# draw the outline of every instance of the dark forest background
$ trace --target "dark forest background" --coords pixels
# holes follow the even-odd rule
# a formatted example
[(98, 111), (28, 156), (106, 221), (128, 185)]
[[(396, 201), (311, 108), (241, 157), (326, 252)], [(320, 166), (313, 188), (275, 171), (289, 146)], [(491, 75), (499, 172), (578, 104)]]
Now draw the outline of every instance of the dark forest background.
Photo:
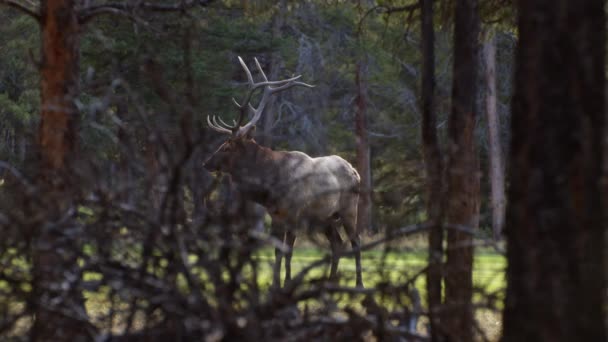
[[(0, 0), (0, 336), (2, 340), (78, 341), (307, 340), (557, 341), (606, 340), (606, 300), (605, 143), (605, 5), (604, 1), (492, 0), (433, 1), (147, 0)], [(275, 150), (297, 150), (314, 157), (336, 154), (351, 162), (361, 176), (358, 224), (362, 239), (364, 288), (355, 286), (350, 244), (341, 250), (339, 281), (329, 279), (330, 249), (317, 229), (298, 233), (293, 280), (278, 288), (271, 287), (274, 248), (283, 246), (269, 235), (271, 220), (264, 208), (245, 200), (225, 175), (207, 172), (203, 164), (227, 138), (209, 129), (206, 117), (216, 114), (228, 123), (239, 116), (231, 98), (244, 98), (247, 79), (236, 57), (241, 56), (252, 67), (256, 57), (271, 81), (299, 75), (315, 88), (294, 88), (273, 96), (254, 132), (257, 143)]]

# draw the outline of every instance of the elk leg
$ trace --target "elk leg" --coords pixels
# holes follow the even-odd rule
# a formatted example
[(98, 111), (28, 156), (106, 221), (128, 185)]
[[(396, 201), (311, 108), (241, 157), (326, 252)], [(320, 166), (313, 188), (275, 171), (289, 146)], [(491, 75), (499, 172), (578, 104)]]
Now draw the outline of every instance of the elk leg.
[(281, 287), (280, 282), (280, 274), (282, 259), (283, 254), (280, 248), (276, 247), (278, 248), (275, 248), (275, 262), (273, 270), (273, 278), (272, 287), (277, 288)]
[[(283, 254), (282, 250), (275, 246), (275, 263), (273, 269), (273, 275), (272, 288), (280, 288), (280, 273)], [(279, 240), (280, 242), (284, 242), (285, 235), (283, 229), (276, 224), (273, 223), (271, 229), (271, 235), (275, 238)]]
[(355, 253), (356, 271), (356, 286), (359, 287), (363, 288), (362, 276), (361, 255), (359, 248), (360, 248), (360, 237), (357, 235), (351, 239), (351, 245), (353, 250), (355, 250), (354, 255)]
[(346, 220), (344, 220), (344, 227), (348, 235), (351, 242), (351, 246), (354, 251), (354, 254), (356, 266), (356, 283), (357, 287), (363, 288), (362, 276), (361, 255), (359, 248), (360, 248), (360, 237), (357, 231), (356, 232), (356, 227)]
[(285, 256), (285, 266), (286, 270), (285, 277), (285, 283), (286, 283), (291, 280), (291, 261), (293, 252), (293, 248), (295, 244), (296, 236), (294, 231), (292, 230), (287, 230), (285, 235), (286, 235), (285, 243), (289, 249)]
[(331, 256), (330, 281), (337, 281), (337, 272), (339, 261), (339, 255), (342, 243), (341, 238), (336, 226), (330, 223), (326, 225), (325, 234), (330, 244), (331, 250)]
[(357, 226), (357, 215), (358, 195), (351, 197), (340, 214), (341, 215), (344, 228), (351, 242), (351, 246), (354, 251), (354, 254), (356, 266), (356, 285), (362, 288), (363, 286), (362, 276), (361, 255), (359, 248), (360, 248), (360, 235)]

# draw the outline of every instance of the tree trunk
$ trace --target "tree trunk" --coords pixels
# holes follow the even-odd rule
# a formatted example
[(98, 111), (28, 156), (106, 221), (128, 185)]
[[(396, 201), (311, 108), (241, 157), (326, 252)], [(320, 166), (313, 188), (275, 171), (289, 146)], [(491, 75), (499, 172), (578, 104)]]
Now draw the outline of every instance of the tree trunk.
[(492, 212), (492, 226), (493, 236), (495, 240), (499, 240), (504, 225), (505, 205), (504, 172), (502, 150), (500, 136), (500, 122), (498, 117), (497, 108), (496, 81), (496, 45), (494, 37), (489, 37), (487, 42), (484, 45), (485, 72), (484, 79), (487, 89), (485, 100), (488, 130), (489, 148), (489, 176), (491, 192), (490, 200)]
[[(266, 112), (262, 118), (262, 129), (261, 135), (259, 138), (259, 143), (264, 146), (272, 148), (273, 139), (271, 131), (276, 119), (278, 116), (278, 103), (280, 98), (280, 94), (277, 95), (270, 98)], [(285, 13), (287, 9), (286, 0), (280, 0), (277, 5), (277, 9), (272, 19), (271, 39), (274, 44), (277, 41), (281, 38), (281, 28), (284, 23)], [(279, 50), (273, 50), (270, 55), (270, 79), (272, 80), (281, 78), (280, 77), (281, 64), (282, 60)]]
[(47, 198), (49, 214), (45, 219), (52, 222), (40, 223), (39, 233), (33, 245), (33, 259), (34, 291), (38, 300), (35, 304), (35, 321), (31, 331), (31, 339), (37, 341), (83, 341), (91, 338), (87, 331), (89, 326), (81, 295), (74, 286), (80, 275), (76, 261), (76, 248), (73, 239), (62, 231), (63, 227), (49, 224), (60, 219), (71, 205), (71, 188), (67, 183), (76, 148), (77, 109), (73, 100), (78, 94), (79, 42), (79, 27), (75, 10), (74, 0), (41, 0), (41, 38), (42, 42), (41, 55), (41, 115), (38, 140), (40, 163), (40, 187)]
[(40, 72), (41, 76), (41, 117), (39, 129), (39, 142), (42, 165), (42, 169), (46, 171), (61, 171), (66, 169), (75, 149), (76, 139), (77, 109), (74, 102), (74, 97), (78, 95), (79, 45), (79, 27), (76, 14), (74, 0), (47, 0), (41, 2), (41, 20), (42, 60)]
[(128, 103), (126, 98), (120, 98), (116, 104), (116, 114), (123, 124), (118, 127), (117, 137), (121, 148), (118, 160), (118, 178), (115, 183), (119, 189), (124, 189), (124, 191), (118, 199), (131, 205), (133, 204), (134, 196), (133, 191), (125, 191), (129, 188), (133, 181), (133, 171), (130, 166), (130, 161), (132, 157), (131, 149), (131, 145), (129, 141), (129, 137), (130, 133), (126, 126), (128, 120)]
[(473, 289), (472, 284), (473, 244), (472, 231), (477, 228), (479, 217), (479, 186), (478, 163), (474, 135), (475, 121), (476, 79), (478, 59), (478, 43), (479, 27), (477, 0), (456, 1), (455, 10), (453, 86), (452, 89), (452, 110), (449, 120), (448, 139), (447, 198), (447, 260), (445, 268), (446, 298), (446, 325), (450, 341), (473, 341), (473, 311), (471, 302)]
[[(193, 45), (193, 32), (195, 29), (194, 25), (188, 27), (183, 41), (184, 57), (184, 67), (187, 71), (185, 78), (185, 91), (188, 107), (181, 119), (182, 132), (188, 136), (187, 141), (187, 145), (192, 144), (197, 138), (195, 119), (194, 113), (199, 104), (198, 95), (200, 91), (194, 79), (195, 73), (193, 67), (192, 55)], [(188, 181), (193, 204), (192, 220), (197, 224), (201, 222), (205, 219), (206, 213), (205, 199), (208, 192), (207, 186), (211, 181), (211, 176), (204, 168), (203, 154), (195, 148), (189, 164)], [(206, 146), (209, 137), (207, 135), (200, 136)]]
[(367, 103), (364, 76), (365, 72), (364, 62), (359, 61), (356, 66), (356, 85), (357, 91), (355, 121), (355, 130), (357, 145), (357, 169), (361, 178), (361, 183), (358, 208), (357, 227), (357, 231), (362, 232), (371, 232), (372, 227), (371, 206), (371, 182), (370, 151), (367, 124)]
[(433, 0), (421, 0), (422, 38), (422, 91), (421, 95), (422, 107), (422, 145), (425, 164), (427, 196), (426, 208), (427, 214), (427, 221), (430, 225), (428, 237), (429, 247), (429, 266), (427, 274), (427, 299), (429, 304), (430, 326), (431, 341), (443, 341), (440, 316), (442, 299), (442, 289), (443, 235), (442, 217), (443, 207), (443, 195), (442, 159), (437, 134), (437, 121), (434, 104), (435, 70), (433, 12)]
[(516, 58), (515, 91), (513, 102), (509, 200), (506, 234), (508, 244), (507, 291), (504, 314), (504, 341), (607, 341), (605, 308), (606, 272), (604, 253), (605, 233), (601, 173), (605, 112), (605, 2), (601, 0), (576, 2), (561, 0), (519, 0), (519, 26), (520, 40)]

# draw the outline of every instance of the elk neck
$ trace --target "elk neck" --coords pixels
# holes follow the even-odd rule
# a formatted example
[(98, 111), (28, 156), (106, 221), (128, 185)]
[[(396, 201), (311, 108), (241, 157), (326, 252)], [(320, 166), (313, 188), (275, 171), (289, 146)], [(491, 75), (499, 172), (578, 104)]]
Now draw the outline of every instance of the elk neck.
[(245, 191), (257, 194), (263, 197), (267, 197), (274, 192), (276, 185), (282, 177), (281, 172), (281, 167), (286, 157), (286, 153), (278, 151), (274, 151), (270, 148), (259, 145), (256, 143), (250, 143), (246, 148), (245, 156), (240, 161), (239, 165), (233, 169), (233, 177)]

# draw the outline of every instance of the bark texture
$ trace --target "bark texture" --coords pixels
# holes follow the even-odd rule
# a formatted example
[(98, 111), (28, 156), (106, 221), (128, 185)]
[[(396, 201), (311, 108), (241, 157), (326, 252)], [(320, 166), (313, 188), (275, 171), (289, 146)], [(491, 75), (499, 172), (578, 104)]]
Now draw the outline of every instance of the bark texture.
[[(261, 131), (257, 138), (260, 144), (273, 149), (273, 139), (271, 131), (276, 121), (279, 117), (279, 105), (281, 94), (277, 94), (277, 96), (270, 98), (268, 103), (266, 112), (263, 117), (261, 123)], [(284, 24), (287, 8), (287, 4), (286, 0), (280, 0), (276, 5), (276, 12), (273, 14), (271, 28), (271, 41), (276, 44), (276, 42), (280, 41), (282, 34), (281, 30)], [(280, 72), (282, 69), (282, 57), (279, 51), (274, 51), (270, 53), (270, 63), (269, 77), (273, 80), (280, 79)]]
[(357, 166), (361, 179), (361, 183), (358, 208), (357, 227), (357, 231), (361, 233), (366, 231), (371, 233), (372, 223), (371, 181), (370, 152), (367, 123), (367, 101), (364, 77), (365, 71), (365, 65), (363, 61), (359, 61), (356, 66), (356, 77), (355, 81), (357, 90), (355, 122), (355, 131), (357, 142)]
[(486, 86), (486, 95), (485, 99), (487, 126), (488, 130), (489, 158), (490, 201), (492, 213), (492, 227), (493, 235), (495, 240), (499, 239), (503, 229), (506, 203), (505, 198), (505, 183), (502, 150), (502, 146), (500, 136), (500, 122), (498, 117), (497, 106), (496, 81), (496, 43), (494, 37), (490, 37), (484, 45), (483, 54), (485, 61), (485, 65), (484, 82)]
[(71, 191), (68, 177), (74, 157), (76, 146), (77, 109), (73, 100), (78, 93), (79, 45), (79, 29), (75, 0), (47, 0), (41, 2), (40, 12), (41, 38), (42, 45), (41, 50), (40, 80), (41, 90), (41, 115), (38, 139), (40, 162), (40, 187), (48, 205), (49, 214), (44, 220), (57, 220), (40, 224), (38, 234), (33, 244), (33, 258), (34, 290), (38, 299), (35, 304), (35, 320), (31, 332), (31, 339), (35, 341), (83, 341), (90, 339), (91, 333), (81, 294), (76, 290), (76, 283), (80, 280), (74, 248), (78, 248), (69, 234), (59, 222), (71, 206)]
[(427, 199), (426, 203), (427, 219), (430, 225), (428, 237), (429, 241), (429, 266), (427, 276), (427, 299), (429, 304), (430, 322), (430, 336), (432, 341), (440, 341), (444, 339), (440, 316), (442, 300), (442, 291), (443, 233), (442, 219), (443, 205), (443, 195), (442, 159), (437, 134), (437, 120), (434, 103), (435, 84), (433, 6), (433, 0), (420, 0), (422, 27), (422, 90), (421, 94), (422, 110), (422, 144), (425, 166)]
[(510, 156), (510, 182), (506, 232), (508, 244), (507, 293), (504, 314), (504, 341), (606, 341), (605, 293), (606, 289), (605, 240), (605, 222), (602, 217), (602, 206), (605, 202), (601, 190), (602, 141), (605, 117), (605, 2), (601, 0), (572, 1), (536, 0), (520, 0), (518, 14), (520, 37), (513, 104), (512, 129), (513, 135)]
[(39, 141), (42, 166), (43, 170), (62, 170), (66, 168), (76, 146), (77, 109), (74, 102), (74, 97), (78, 94), (79, 46), (79, 27), (76, 13), (74, 0), (47, 0), (41, 2), (41, 24), (42, 58), (40, 71), (41, 77), (41, 117), (39, 129)]
[(445, 295), (446, 315), (445, 323), (450, 341), (472, 341), (473, 311), (471, 302), (473, 289), (472, 283), (473, 241), (471, 232), (478, 226), (479, 214), (479, 182), (478, 161), (474, 133), (476, 115), (475, 111), (476, 107), (475, 101), (477, 93), (476, 85), (478, 60), (478, 44), (479, 28), (478, 5), (476, 0), (456, 1), (455, 8), (453, 88), (452, 93), (452, 108), (449, 120), (448, 135), (447, 202), (447, 256), (445, 278), (446, 290)]

